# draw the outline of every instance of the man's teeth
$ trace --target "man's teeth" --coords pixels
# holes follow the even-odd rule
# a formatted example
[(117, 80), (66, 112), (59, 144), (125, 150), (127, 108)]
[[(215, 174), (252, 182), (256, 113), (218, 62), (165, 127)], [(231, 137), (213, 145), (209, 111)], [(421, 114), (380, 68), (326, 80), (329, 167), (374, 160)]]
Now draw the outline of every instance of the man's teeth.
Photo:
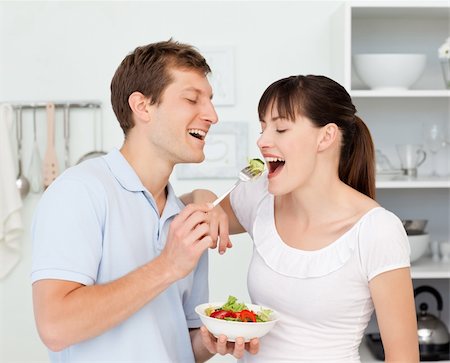
[(203, 139), (206, 135), (206, 132), (202, 130), (198, 129), (189, 129), (188, 131), (191, 135), (195, 136), (199, 136)]
[(266, 157), (265, 160), (267, 163), (274, 162), (285, 162), (285, 160), (281, 158), (275, 157)]

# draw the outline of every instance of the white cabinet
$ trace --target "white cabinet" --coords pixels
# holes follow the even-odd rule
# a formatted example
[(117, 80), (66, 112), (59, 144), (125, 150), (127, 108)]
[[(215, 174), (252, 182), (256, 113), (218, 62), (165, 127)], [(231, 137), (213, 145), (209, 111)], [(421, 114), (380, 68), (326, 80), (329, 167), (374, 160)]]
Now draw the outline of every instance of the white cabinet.
[[(437, 52), (439, 47), (449, 35), (450, 6), (448, 1), (379, 1), (363, 2), (346, 2), (334, 16), (334, 47), (335, 61), (333, 72), (350, 93), (360, 116), (366, 123), (371, 131), (376, 147), (384, 153), (395, 167), (401, 167), (395, 145), (409, 143), (424, 145), (424, 129), (432, 123), (439, 123), (443, 128), (446, 139), (450, 141), (450, 90), (445, 89)], [(439, 177), (431, 177), (432, 166), (430, 156), (418, 169), (417, 179), (398, 176), (391, 179), (377, 179), (377, 199), (383, 206), (397, 214), (401, 218), (417, 218), (429, 220), (427, 230), (432, 240), (450, 241), (450, 145), (437, 153), (436, 162)], [(427, 55), (426, 67), (421, 77), (410, 89), (401, 91), (377, 91), (368, 89), (358, 77), (354, 69), (353, 55), (360, 53), (423, 53)], [(412, 276), (414, 280), (414, 286), (431, 285), (439, 290), (444, 300), (443, 320), (450, 329), (450, 263), (434, 262), (429, 258), (423, 258), (412, 264)], [(365, 347), (361, 346), (361, 355), (363, 362), (375, 361)], [(430, 312), (434, 313), (435, 304), (430, 302)]]

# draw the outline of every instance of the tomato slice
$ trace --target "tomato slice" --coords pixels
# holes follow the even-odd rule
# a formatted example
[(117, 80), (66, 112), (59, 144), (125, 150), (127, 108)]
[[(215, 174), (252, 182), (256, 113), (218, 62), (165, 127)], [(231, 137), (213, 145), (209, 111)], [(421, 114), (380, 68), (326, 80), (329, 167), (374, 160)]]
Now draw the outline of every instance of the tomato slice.
[(243, 311), (239, 312), (239, 317), (241, 321), (246, 322), (256, 322), (256, 315), (254, 312), (247, 310), (241, 310)]
[(232, 318), (236, 318), (236, 314), (234, 312), (223, 310), (217, 310), (213, 312), (212, 312), (210, 316), (210, 317), (219, 319)]

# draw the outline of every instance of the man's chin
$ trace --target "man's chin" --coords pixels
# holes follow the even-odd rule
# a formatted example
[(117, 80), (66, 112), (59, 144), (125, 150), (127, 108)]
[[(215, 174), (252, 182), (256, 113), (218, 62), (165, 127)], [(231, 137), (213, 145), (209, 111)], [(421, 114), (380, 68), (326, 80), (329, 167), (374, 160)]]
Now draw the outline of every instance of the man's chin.
[(202, 155), (194, 156), (191, 157), (187, 160), (182, 161), (179, 163), (185, 164), (196, 163), (200, 163), (204, 161), (205, 160), (205, 156), (203, 153)]

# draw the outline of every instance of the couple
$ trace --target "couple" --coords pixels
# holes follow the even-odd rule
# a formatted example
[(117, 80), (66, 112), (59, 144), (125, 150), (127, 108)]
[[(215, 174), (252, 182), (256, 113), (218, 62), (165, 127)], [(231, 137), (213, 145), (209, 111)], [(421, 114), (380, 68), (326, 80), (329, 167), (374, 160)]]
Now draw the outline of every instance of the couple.
[[(217, 353), (257, 362), (358, 362), (358, 349), (363, 332), (375, 308), (388, 361), (418, 362), (416, 323), (406, 235), (398, 218), (374, 202), (374, 157), (372, 141), (368, 129), (359, 118), (348, 94), (339, 84), (323, 76), (294, 76), (277, 81), (268, 87), (257, 106), (262, 130), (258, 144), (269, 171), (256, 180), (242, 184), (216, 208), (207, 203), (216, 198), (212, 192), (197, 190), (178, 199), (168, 181), (175, 164), (202, 162), (205, 135), (219, 119), (211, 102), (212, 90), (206, 76), (211, 71), (204, 58), (191, 46), (169, 40), (137, 48), (122, 61), (111, 82), (111, 102), (125, 138), (122, 148), (69, 169), (55, 181), (43, 195), (33, 220), (33, 260), (32, 275), (35, 318), (40, 336), (49, 349), (52, 362), (204, 362)], [(231, 247), (228, 232), (233, 233), (248, 232), (254, 241), (254, 252), (249, 271), (249, 291), (253, 302), (278, 310), (282, 317), (273, 330), (259, 341), (228, 343), (223, 335), (216, 340), (201, 324), (193, 307), (208, 300), (208, 248), (219, 248), (220, 253)]]

